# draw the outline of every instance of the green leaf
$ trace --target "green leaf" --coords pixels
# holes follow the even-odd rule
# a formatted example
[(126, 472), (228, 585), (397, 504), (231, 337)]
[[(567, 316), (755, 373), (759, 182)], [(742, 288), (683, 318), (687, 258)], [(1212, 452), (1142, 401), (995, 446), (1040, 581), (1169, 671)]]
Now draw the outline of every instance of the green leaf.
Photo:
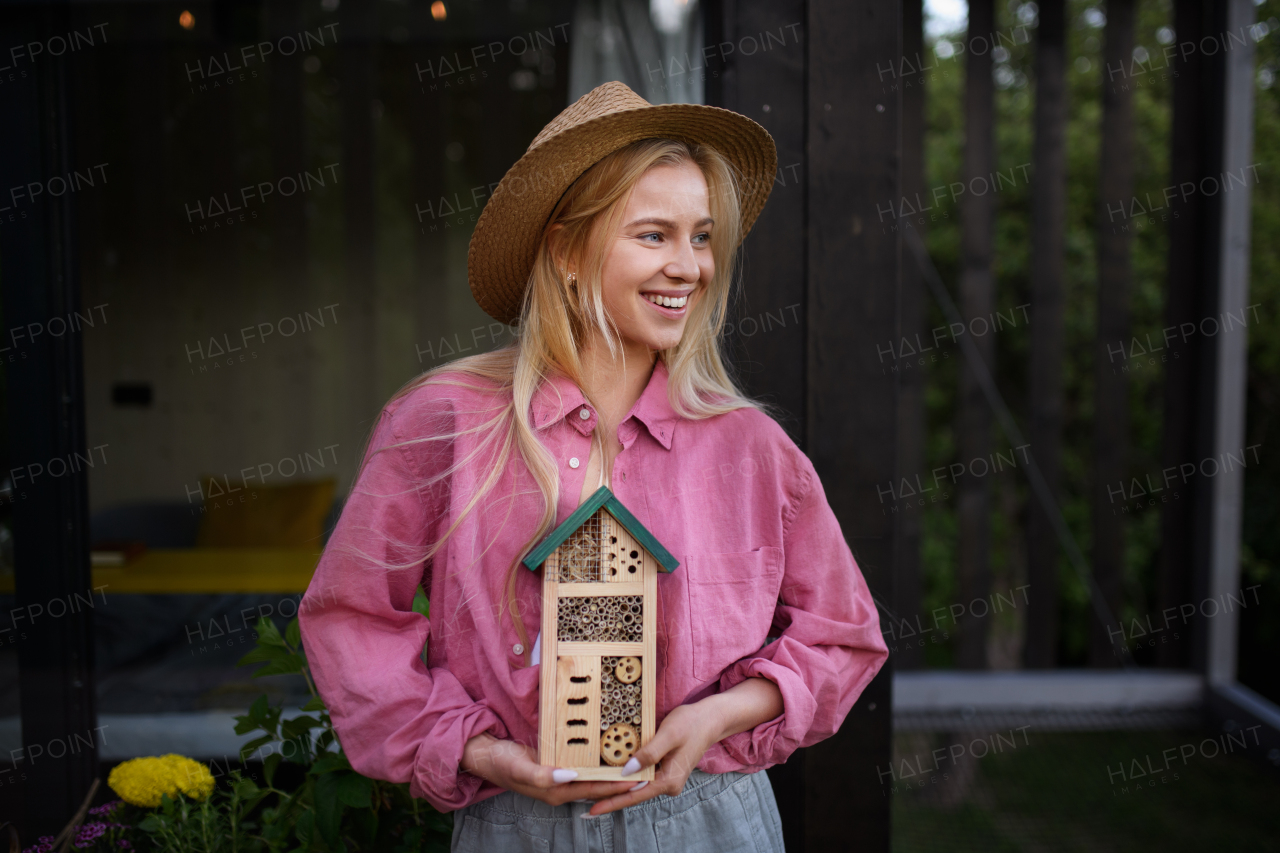
[(296, 615), (284, 629), (284, 641), (295, 648), (302, 645), (302, 628), (298, 623), (298, 618)]
[(313, 812), (309, 811), (305, 811), (298, 819), (295, 825), (295, 831), (300, 844), (299, 850), (309, 850), (312, 846), (312, 839), (314, 831), (315, 816)]
[(314, 753), (309, 735), (305, 734), (283, 740), (281, 744), (281, 751), (286, 761), (306, 767), (311, 765), (314, 760)]
[(254, 729), (262, 726), (268, 719), (270, 708), (267, 697), (264, 693), (259, 696), (251, 706), (247, 714), (234, 717), (238, 722), (235, 730), (237, 734), (245, 734)]
[(261, 736), (250, 741), (240, 747), (240, 753), (242, 760), (247, 760), (248, 756), (263, 746), (273, 742), (277, 739), (270, 734)]
[(256, 678), (271, 675), (300, 673), (306, 664), (299, 655), (289, 653), (275, 660), (253, 673), (251, 677)]
[(265, 780), (269, 786), (273, 785), (273, 778), (283, 756), (278, 753), (273, 753), (264, 760), (263, 770)]
[(368, 809), (371, 805), (371, 796), (373, 788), (373, 781), (353, 771), (339, 775), (338, 794), (338, 799), (347, 806), (359, 809)]
[(347, 757), (341, 753), (331, 753), (327, 752), (320, 755), (309, 770), (307, 774), (316, 776), (337, 771), (348, 771), (352, 769)]
[(420, 584), (416, 590), (412, 605), (412, 610), (424, 616), (429, 617), (430, 613), (430, 603)]
[(274, 623), (267, 617), (261, 617), (255, 627), (255, 630), (258, 636), (257, 643), (260, 647), (261, 645), (285, 647), (285, 642)]
[(312, 711), (326, 711), (327, 709), (323, 701), (318, 695), (310, 699), (300, 710), (311, 712)]
[(301, 715), (284, 721), (281, 727), (282, 738), (289, 739), (298, 737), (304, 734), (310, 730), (322, 726), (321, 722), (315, 718), (307, 715)]
[(268, 646), (258, 646), (247, 653), (239, 659), (236, 666), (248, 666), (253, 664), (274, 661), (291, 656), (293, 653), (284, 647)]
[(315, 791), (316, 828), (322, 839), (332, 851), (342, 849), (339, 831), (344, 807), (338, 796), (341, 776), (337, 774), (327, 774), (317, 777)]

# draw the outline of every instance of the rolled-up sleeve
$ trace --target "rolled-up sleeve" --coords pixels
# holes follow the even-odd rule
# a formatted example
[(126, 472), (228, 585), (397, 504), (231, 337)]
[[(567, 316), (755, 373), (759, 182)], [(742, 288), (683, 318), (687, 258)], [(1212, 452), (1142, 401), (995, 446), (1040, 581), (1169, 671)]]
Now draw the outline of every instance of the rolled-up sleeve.
[(784, 520), (784, 573), (773, 625), (780, 635), (753, 655), (739, 660), (723, 673), (718, 686), (723, 692), (751, 677), (764, 677), (778, 685), (783, 701), (782, 715), (727, 738), (710, 748), (700, 766), (714, 772), (728, 759), (755, 770), (784, 762), (797, 748), (811, 745), (835, 734), (863, 690), (880, 669), (889, 654), (879, 627), (879, 616), (866, 583), (845, 540), (818, 477), (807, 457), (796, 451), (800, 480), (791, 517)]
[(371, 439), (364, 463), (300, 607), (300, 628), (310, 668), (348, 759), (358, 772), (375, 779), (410, 783), (410, 792), (443, 812), (456, 809), (473, 799), (483, 780), (459, 770), (465, 743), (485, 731), (501, 739), (509, 736), (504, 724), (485, 702), (475, 700), (448, 669), (425, 666), (421, 654), (430, 632), (430, 621), (411, 608), (418, 584), (430, 591), (430, 569), (424, 555), (447, 506), (447, 479), (425, 486), (427, 478), (447, 471), (452, 455), (448, 445), (420, 440), (403, 441), (403, 435), (422, 437), (424, 429), (447, 429), (448, 416), (436, 417), (430, 425), (397, 423), (396, 414), (384, 411)]

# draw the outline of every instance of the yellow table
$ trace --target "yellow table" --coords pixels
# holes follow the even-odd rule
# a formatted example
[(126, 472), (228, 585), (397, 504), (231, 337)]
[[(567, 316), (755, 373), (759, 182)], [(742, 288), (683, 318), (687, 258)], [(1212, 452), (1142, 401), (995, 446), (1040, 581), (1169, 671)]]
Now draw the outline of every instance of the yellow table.
[[(312, 548), (194, 548), (190, 549), (150, 549), (123, 566), (93, 566), (92, 581), (95, 588), (104, 586), (107, 594), (267, 593), (300, 593), (306, 590), (320, 557), (320, 551)], [(14, 575), (0, 575), (0, 593), (14, 593)]]

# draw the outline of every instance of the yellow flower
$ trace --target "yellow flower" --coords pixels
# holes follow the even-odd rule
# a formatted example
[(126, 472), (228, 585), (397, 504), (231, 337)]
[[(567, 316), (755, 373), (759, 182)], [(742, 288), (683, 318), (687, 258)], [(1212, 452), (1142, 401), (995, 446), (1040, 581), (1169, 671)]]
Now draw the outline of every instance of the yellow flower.
[(214, 779), (206, 766), (189, 758), (174, 754), (158, 757), (142, 757), (123, 762), (112, 770), (108, 778), (108, 785), (125, 803), (152, 808), (158, 807), (164, 794), (174, 798), (180, 793), (194, 800), (203, 800), (211, 794), (215, 786)]

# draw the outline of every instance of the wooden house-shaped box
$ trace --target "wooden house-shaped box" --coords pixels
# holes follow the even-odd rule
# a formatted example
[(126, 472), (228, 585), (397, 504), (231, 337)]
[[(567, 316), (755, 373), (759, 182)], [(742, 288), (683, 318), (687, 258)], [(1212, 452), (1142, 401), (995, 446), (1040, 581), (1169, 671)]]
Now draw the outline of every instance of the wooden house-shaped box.
[[(543, 567), (543, 602), (541, 626), (539, 756), (540, 764), (578, 771), (578, 781), (622, 779), (621, 767), (654, 734), (657, 573), (673, 571), (679, 564), (606, 487), (601, 487), (523, 561), (531, 571)], [(655, 777), (652, 765), (625, 779), (644, 780)]]

